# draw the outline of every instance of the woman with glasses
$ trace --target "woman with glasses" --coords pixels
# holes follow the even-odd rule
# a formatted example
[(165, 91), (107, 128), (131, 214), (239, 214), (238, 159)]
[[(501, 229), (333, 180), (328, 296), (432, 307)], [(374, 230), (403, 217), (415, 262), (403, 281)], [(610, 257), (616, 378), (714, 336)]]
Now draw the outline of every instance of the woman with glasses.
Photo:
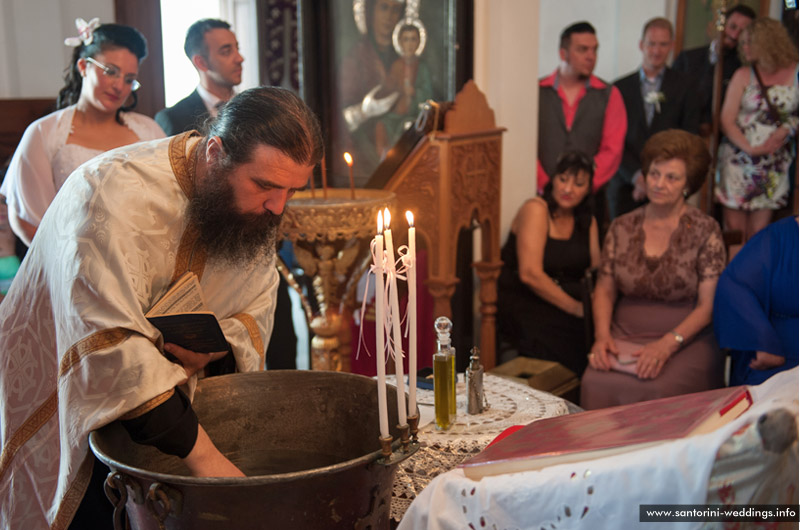
[(88, 24), (79, 18), (76, 22), (80, 33), (78, 37), (66, 39), (65, 44), (75, 47), (71, 63), (65, 74), (65, 85), (59, 93), (56, 111), (32, 123), (26, 130), (11, 160), (1, 193), (7, 197), (10, 223), (15, 232), (26, 244), (30, 244), (43, 215), (67, 177), (81, 164), (108, 150), (140, 141), (165, 137), (163, 132), (152, 118), (130, 111), (136, 106), (139, 83), (137, 79), (139, 64), (147, 55), (146, 39), (135, 28), (114, 24), (100, 24), (96, 18)]
[(500, 339), (518, 350), (519, 355), (558, 362), (580, 375), (587, 365), (582, 282), (586, 269), (599, 265), (600, 255), (598, 227), (590, 207), (593, 172), (593, 160), (579, 151), (569, 151), (558, 159), (555, 177), (546, 185), (542, 197), (535, 197), (523, 204), (512, 223), (511, 231), (501, 253), (503, 265), (498, 283), (498, 331)]

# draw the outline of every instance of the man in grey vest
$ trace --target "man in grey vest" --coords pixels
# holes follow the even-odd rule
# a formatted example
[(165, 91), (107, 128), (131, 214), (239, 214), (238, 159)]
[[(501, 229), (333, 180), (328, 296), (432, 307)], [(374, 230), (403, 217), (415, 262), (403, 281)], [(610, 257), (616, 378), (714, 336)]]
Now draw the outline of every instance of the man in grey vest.
[(550, 76), (541, 79), (539, 83), (539, 118), (537, 184), (540, 191), (553, 175), (559, 155), (567, 150), (578, 149), (593, 157), (595, 165), (593, 188), (598, 223), (603, 227), (605, 218), (605, 196), (604, 186), (616, 172), (621, 161), (627, 125), (626, 113), (623, 101), (618, 89), (592, 75), (596, 63), (598, 44), (594, 27), (589, 22), (578, 22), (563, 30), (560, 40), (560, 65)]

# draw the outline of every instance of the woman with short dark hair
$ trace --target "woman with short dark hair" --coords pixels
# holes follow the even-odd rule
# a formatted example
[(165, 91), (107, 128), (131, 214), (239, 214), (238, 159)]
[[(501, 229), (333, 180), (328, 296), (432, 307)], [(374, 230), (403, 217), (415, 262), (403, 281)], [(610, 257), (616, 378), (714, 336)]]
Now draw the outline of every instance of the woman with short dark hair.
[(684, 131), (672, 129), (652, 135), (643, 149), (642, 158), (648, 204), (613, 220), (606, 237), (593, 302), (595, 341), (588, 356), (590, 366), (584, 374), (581, 387), (581, 407), (593, 409), (712, 389), (723, 386), (723, 358), (716, 345), (710, 325), (715, 288), (725, 264), (725, 251), (720, 228), (715, 220), (686, 203), (686, 198), (699, 188), (708, 172), (710, 156), (702, 138)]
[(558, 362), (580, 375), (586, 367), (586, 339), (583, 304), (583, 280), (586, 269), (599, 265), (600, 254), (597, 221), (593, 216), (590, 205), (594, 169), (592, 158), (576, 150), (562, 154), (558, 161), (554, 178), (548, 182), (541, 197), (535, 197), (524, 203), (514, 219), (508, 239), (500, 254), (504, 264), (498, 282), (498, 330), (500, 338), (518, 350), (519, 355)]

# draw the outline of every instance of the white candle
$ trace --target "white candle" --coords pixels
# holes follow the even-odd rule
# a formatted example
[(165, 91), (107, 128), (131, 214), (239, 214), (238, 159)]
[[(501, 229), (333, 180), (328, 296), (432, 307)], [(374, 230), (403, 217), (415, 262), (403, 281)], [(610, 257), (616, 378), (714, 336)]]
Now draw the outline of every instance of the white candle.
[(382, 438), (388, 438), (389, 431), (385, 374), (384, 331), (385, 310), (383, 266), (383, 224), (382, 215), (379, 211), (377, 218), (378, 231), (375, 238), (376, 244), (375, 253), (375, 270), (376, 284), (375, 303), (376, 359), (378, 386), (378, 399), (380, 434)]
[(395, 269), (395, 263), (392, 232), (389, 227), (391, 218), (388, 208), (384, 210), (384, 236), (387, 254), (387, 264), (392, 278), (390, 286), (390, 298), (392, 317), (392, 333), (394, 345), (395, 371), (397, 386), (398, 424), (402, 426), (407, 424), (405, 389), (402, 358), (402, 343), (400, 323), (396, 276), (394, 275)]
[(409, 262), (407, 276), (409, 294), (408, 297), (407, 316), (409, 323), (409, 414), (412, 415), (416, 414), (416, 397), (417, 383), (416, 379), (417, 369), (417, 303), (416, 280), (416, 249), (414, 219), (413, 215), (410, 211), (406, 211), (406, 217), (409, 225), (408, 232), (408, 248)]
[(349, 169), (349, 181), (351, 193), (351, 199), (355, 199), (355, 192), (353, 166), (353, 158), (349, 152), (344, 152), (343, 157)]

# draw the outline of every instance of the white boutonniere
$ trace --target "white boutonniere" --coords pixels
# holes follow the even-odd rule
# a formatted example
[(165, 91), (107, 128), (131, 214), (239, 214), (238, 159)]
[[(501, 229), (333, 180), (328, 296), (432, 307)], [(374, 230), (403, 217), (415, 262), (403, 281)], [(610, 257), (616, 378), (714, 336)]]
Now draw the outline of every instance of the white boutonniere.
[(651, 91), (646, 94), (645, 102), (649, 104), (654, 104), (656, 113), (660, 113), (660, 103), (666, 100), (664, 93), (660, 91)]

